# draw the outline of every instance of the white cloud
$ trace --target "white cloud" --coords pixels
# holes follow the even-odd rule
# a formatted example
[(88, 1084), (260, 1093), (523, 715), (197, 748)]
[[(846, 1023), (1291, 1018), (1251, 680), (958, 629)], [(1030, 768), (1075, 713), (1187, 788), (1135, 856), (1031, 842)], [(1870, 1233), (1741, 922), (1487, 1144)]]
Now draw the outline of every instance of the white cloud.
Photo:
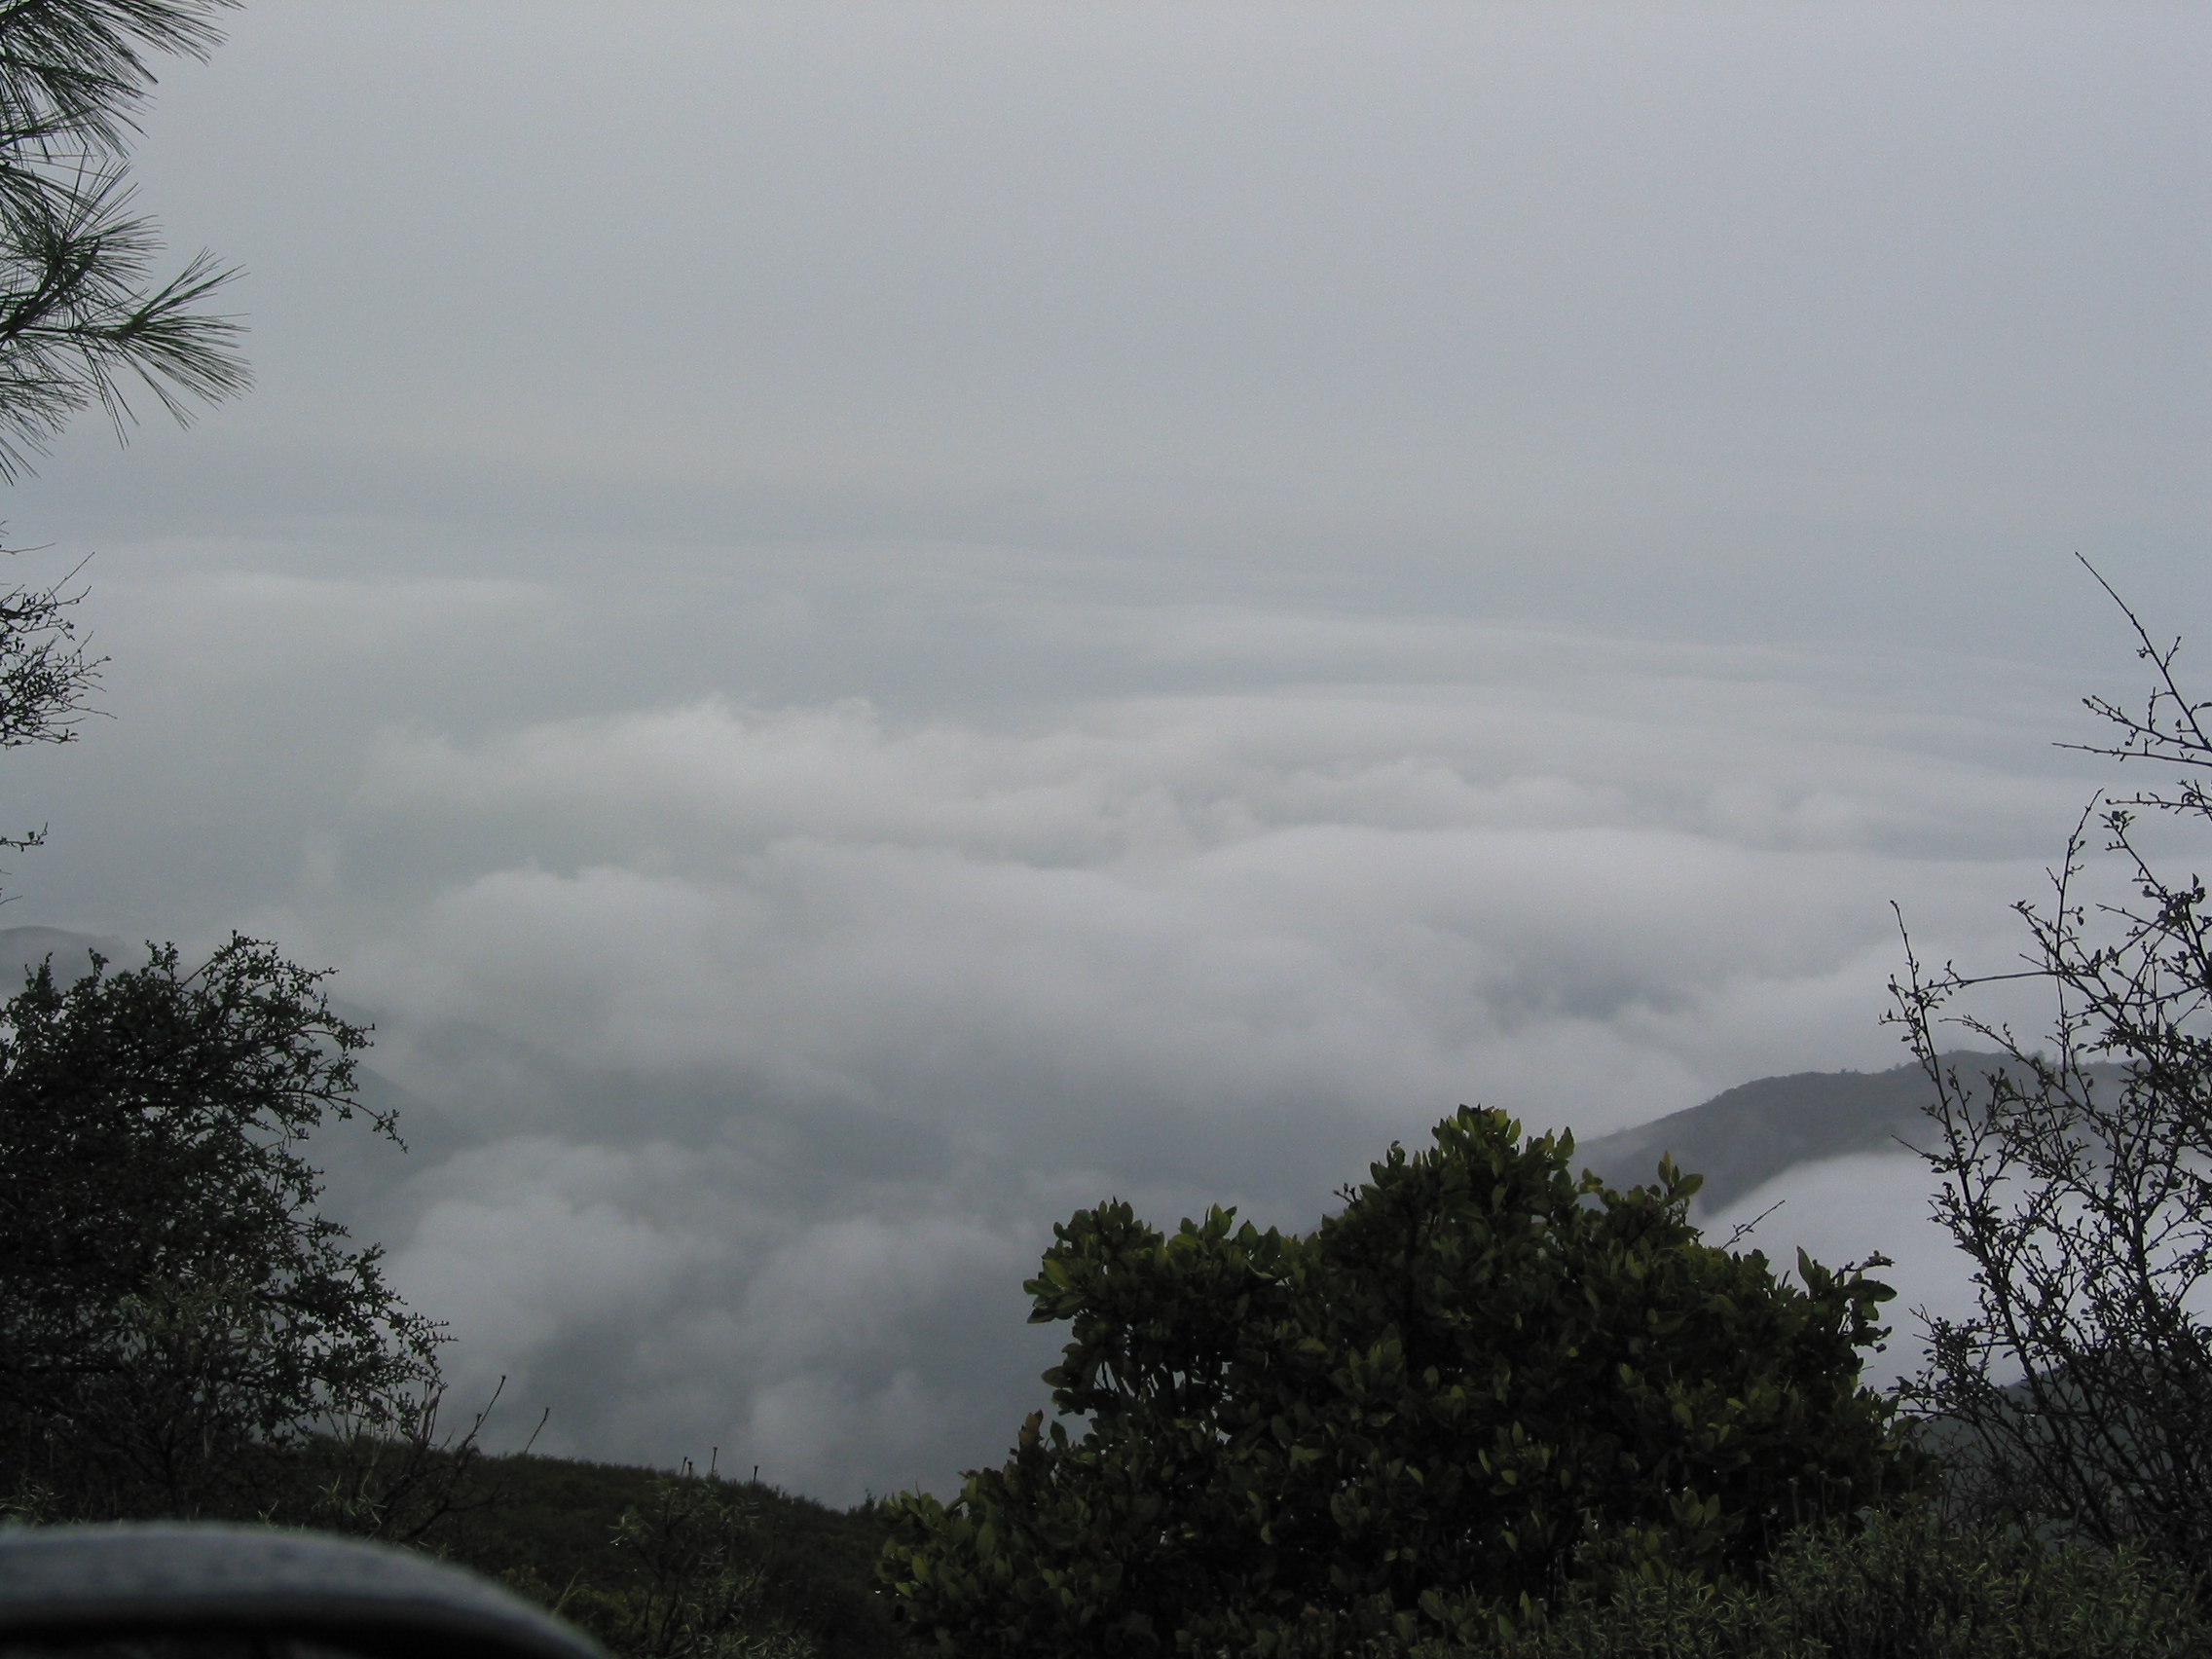
[[(1032, 1043), (1073, 1071), (1152, 1055), (1198, 1096), (1324, 1076), (1348, 1097), (1449, 1093), (1473, 1054), (1588, 1024), (1680, 1048), (1744, 1005), (1812, 1016), (1814, 1003), (1864, 997), (1893, 937), (1892, 897), (1946, 936), (1978, 908), (1986, 932), (2034, 866), (1913, 855), (1963, 833), (1967, 818), (2064, 800), (2068, 785), (2001, 778), (1926, 786), (1933, 763), (1904, 753), (1888, 778), (1861, 752), (1857, 797), (1803, 785), (1817, 757), (1761, 752), (1737, 732), (1674, 723), (1656, 761), (1638, 721), (1563, 720), (1546, 772), (1521, 772), (1494, 706), (1360, 691), (1116, 705), (1031, 736), (936, 724), (892, 732), (864, 705), (755, 715), (718, 703), (532, 728), (476, 748), (386, 734), (370, 760), (358, 835), (392, 818), (450, 823), (494, 848), (502, 836), (552, 852), (444, 885), (351, 954), (361, 984), (386, 1006), (525, 1024), (531, 1039), (580, 1062), (657, 1068), (726, 1064), (880, 1101), (870, 1069), (924, 1074), (984, 1029), (1002, 1056)], [(1701, 790), (1672, 762), (1704, 736), (1715, 760), (1752, 774)], [(1512, 744), (1537, 746), (1517, 718)]]
[[(304, 887), (285, 924), (314, 936), (385, 1024), (378, 1059), (481, 1144), (420, 1175), (394, 1210), (402, 1282), (455, 1324), (457, 1374), (557, 1405), (553, 1445), (662, 1460), (708, 1450), (830, 1495), (927, 1478), (996, 1454), (1056, 1339), (1022, 1328), (1019, 1287), (1055, 1218), (1115, 1192), (1167, 1223), (1215, 1199), (1301, 1228), (1392, 1137), (1412, 1140), (1462, 1099), (1592, 1136), (1776, 1070), (1894, 1063), (1882, 986), (1900, 959), (1888, 900), (1899, 898), (1934, 944), (1988, 954), (2036, 866), (2007, 856), (1959, 857), (1977, 816), (2064, 803), (2070, 781), (1947, 764), (1919, 738), (1852, 741), (1844, 715), (1811, 735), (1790, 701), (1679, 675), (1560, 708), (1478, 688), (1361, 686), (1098, 702), (1009, 731), (944, 719), (898, 722), (858, 702), (758, 711), (719, 700), (520, 726), (470, 742), (385, 730), (369, 746), (343, 829), (349, 866), (399, 825), (479, 864), (381, 891)], [(1787, 1215), (1823, 1257), (1921, 1249), (1924, 1227), (1880, 1161), (1803, 1174)]]
[(683, 1173), (684, 1158), (663, 1142), (623, 1150), (529, 1137), (460, 1154), (423, 1182), (424, 1206), (394, 1271), (472, 1345), (494, 1351), (525, 1353), (578, 1326), (632, 1320), (644, 1309), (662, 1308), (686, 1272), (736, 1247), (727, 1235), (672, 1231), (660, 1216), (660, 1202)]
[[(1164, 1224), (1218, 1200), (1304, 1229), (1391, 1138), (1415, 1141), (1457, 1102), (1480, 1101), (1591, 1137), (1772, 1072), (1894, 1062), (1883, 985), (1900, 960), (1888, 901), (1900, 900), (1930, 954), (2001, 961), (2013, 947), (2009, 914), (2083, 789), (2048, 754), (2049, 676), (1918, 656), (1654, 644), (1436, 618), (1131, 605), (1080, 583), (1024, 599), (1037, 567), (959, 560), (911, 578), (897, 624), (839, 610), (851, 571), (827, 574), (786, 617), (826, 649), (849, 622), (868, 649), (992, 606), (997, 632), (1047, 652), (1105, 640), (1123, 687), (1088, 698), (952, 709), (931, 694), (748, 700), (595, 679), (584, 593), (569, 575), (508, 585), (147, 573), (122, 592), (121, 658), (216, 664), (177, 682), (137, 668), (116, 742), (85, 747), (81, 812), (119, 851), (66, 832), (39, 869), (76, 879), (99, 932), (199, 894), (210, 935), (238, 923), (345, 971), (338, 988), (380, 1024), (373, 1063), (415, 1092), (413, 1174), (350, 1173), (346, 1200), (421, 1308), (452, 1324), (451, 1369), (465, 1397), (507, 1374), (512, 1423), (553, 1405), (547, 1447), (662, 1462), (709, 1452), (831, 1497), (952, 1474), (995, 1454), (1039, 1388), (1055, 1333), (1025, 1327), (1019, 1287), (1055, 1219), (1114, 1193)], [(743, 585), (682, 619), (671, 588), (637, 615), (607, 609), (624, 660), (686, 681), (762, 590)], [(1174, 652), (1200, 662), (1209, 632), (1227, 641), (1216, 686), (1152, 684)], [(216, 904), (199, 872), (214, 866), (248, 903)]]
[(511, 1441), (547, 1403), (555, 1410), (540, 1449), (670, 1461), (721, 1452), (795, 1488), (849, 1497), (870, 1479), (946, 1478), (957, 1463), (991, 1456), (1003, 1422), (1043, 1362), (1040, 1344), (1022, 1341), (1017, 1286), (1032, 1269), (1036, 1241), (1025, 1233), (940, 1208), (901, 1217), (884, 1207), (944, 1201), (914, 1184), (833, 1194), (829, 1213), (810, 1213), (777, 1186), (781, 1172), (723, 1146), (577, 1143), (535, 1136), (507, 1138), (460, 1154), (415, 1178), (396, 1208), (417, 1218), (388, 1265), (394, 1283), (418, 1307), (437, 1310), (452, 1340), (445, 1366), (457, 1405), (472, 1407), (504, 1379), (505, 1419), (494, 1438)]

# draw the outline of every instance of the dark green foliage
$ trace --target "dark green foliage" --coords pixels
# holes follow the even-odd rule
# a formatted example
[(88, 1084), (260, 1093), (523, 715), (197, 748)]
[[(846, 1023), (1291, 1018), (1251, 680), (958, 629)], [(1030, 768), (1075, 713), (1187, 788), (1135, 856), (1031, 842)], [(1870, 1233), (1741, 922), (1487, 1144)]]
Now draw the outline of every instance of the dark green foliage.
[[(330, 1014), (318, 980), (261, 943), (237, 938), (195, 972), (181, 972), (174, 947), (154, 949), (145, 968), (110, 974), (102, 962), (65, 987), (43, 966), (0, 1016), (0, 1487), (26, 1510), (52, 1519), (259, 1514), (280, 1499), (297, 1510), (300, 1469), (318, 1458), (334, 1483), (376, 1463), (391, 1440), (420, 1439), (436, 1398), (435, 1329), (401, 1304), (382, 1278), (378, 1248), (354, 1248), (342, 1227), (314, 1212), (320, 1180), (299, 1146), (325, 1119), (353, 1116), (353, 1055), (367, 1034)], [(376, 1504), (360, 1486), (330, 1499)], [(381, 1530), (380, 1517), (355, 1515), (364, 1530)]]
[(744, 1489), (696, 1472), (687, 1463), (679, 1473), (657, 1475), (644, 1503), (626, 1510), (615, 1527), (613, 1542), (629, 1569), (620, 1588), (577, 1584), (564, 1599), (563, 1612), (600, 1636), (615, 1652), (638, 1659), (675, 1659), (679, 1656), (744, 1656), (754, 1659), (812, 1659), (815, 1644), (770, 1609), (755, 1504)]
[(1889, 1408), (1856, 1382), (1886, 1286), (1799, 1258), (1802, 1291), (1778, 1281), (1763, 1258), (1706, 1246), (1684, 1215), (1696, 1183), (1663, 1163), (1660, 1186), (1616, 1193), (1569, 1172), (1570, 1139), (1528, 1139), (1501, 1114), (1461, 1109), (1419, 1157), (1395, 1147), (1340, 1212), (1305, 1238), (1262, 1232), (1219, 1209), (1166, 1238), (1113, 1201), (1064, 1223), (1030, 1290), (1035, 1319), (1074, 1322), (1063, 1364), (1047, 1374), (1054, 1404), (1082, 1432), (1032, 1416), (1006, 1466), (974, 1474), (950, 1506), (919, 1493), (898, 1499), (885, 1568), (914, 1628), (959, 1654), (1334, 1653), (1364, 1640), (1472, 1639), (1531, 1615), (1577, 1581), (1604, 1585), (1664, 1571), (1718, 1581), (1751, 1569), (1796, 1522), (1880, 1505), (1915, 1484), (1922, 1461), (1892, 1435)]
[(1949, 1531), (1924, 1509), (1876, 1518), (1855, 1535), (1833, 1525), (1805, 1529), (1778, 1549), (1758, 1584), (1716, 1586), (1674, 1575), (1631, 1582), (1609, 1599), (1578, 1595), (1546, 1623), (1498, 1643), (1497, 1659), (2181, 1659), (2212, 1653), (2189, 1575), (2148, 1558), (2083, 1548), (1981, 1540)]
[(873, 1577), (885, 1529), (875, 1504), (845, 1513), (756, 1482), (724, 1482), (698, 1475), (526, 1456), (486, 1459), (482, 1477), (499, 1501), (443, 1524), (429, 1538), (440, 1553), (494, 1576), (580, 1624), (624, 1656), (705, 1651), (744, 1652), (745, 1641), (842, 1659), (892, 1659), (907, 1650)]

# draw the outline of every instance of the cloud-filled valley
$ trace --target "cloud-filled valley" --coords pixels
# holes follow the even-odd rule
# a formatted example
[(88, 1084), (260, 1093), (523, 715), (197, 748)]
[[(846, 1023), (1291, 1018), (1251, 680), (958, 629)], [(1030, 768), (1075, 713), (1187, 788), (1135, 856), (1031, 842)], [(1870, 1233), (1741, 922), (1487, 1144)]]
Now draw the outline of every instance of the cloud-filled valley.
[[(15, 923), (207, 947), (238, 927), (338, 973), (413, 1150), (331, 1139), (332, 1197), (422, 1310), (449, 1322), (456, 1405), (507, 1379), (502, 1434), (553, 1414), (540, 1448), (609, 1459), (705, 1456), (839, 1501), (997, 1456), (1057, 1346), (1019, 1292), (1055, 1220), (1112, 1194), (1166, 1226), (1216, 1201), (1303, 1230), (1376, 1155), (1471, 1101), (1591, 1139), (1770, 1074), (1893, 1066), (1899, 906), (1924, 958), (1999, 966), (2100, 770), (2080, 697), (2137, 693), (2127, 630), (2068, 556), (2086, 552), (2169, 633), (2205, 601), (2204, 20), (2174, 12), (1615, 10), (1304, 6), (387, 6), (291, 0), (245, 8), (212, 62), (166, 76), (142, 144), (144, 187), (176, 242), (239, 260), (259, 388), (188, 430), (73, 431), (7, 509), (34, 580), (84, 567), (103, 690), (78, 744), (8, 756), (9, 811), (52, 840), (8, 862)], [(1958, 1295), (1910, 1164), (1860, 1152), (1727, 1204), (1722, 1230), (1788, 1196), (1759, 1241), (1898, 1255), (1907, 1300)]]
[[(1293, 681), (1238, 651), (1281, 617), (1229, 619), (1229, 689), (1084, 700), (984, 721), (844, 700), (764, 707), (713, 696), (452, 734), (375, 719), (387, 657), (345, 650), (377, 605), (330, 603), (294, 581), (283, 647), (257, 673), (229, 665), (242, 707), (311, 654), (364, 680), (331, 788), (283, 804), (290, 853), (261, 903), (201, 924), (248, 927), (342, 970), (339, 993), (379, 1024), (373, 1066), (402, 1091), (411, 1155), (339, 1161), (337, 1195), (418, 1305), (450, 1322), (459, 1399), (507, 1378), (510, 1428), (553, 1406), (545, 1447), (664, 1461), (710, 1449), (796, 1488), (838, 1496), (949, 1475), (996, 1454), (1055, 1344), (1024, 1323), (1020, 1290), (1054, 1219), (1114, 1194), (1164, 1224), (1217, 1201), (1304, 1229), (1391, 1138), (1415, 1142), (1455, 1104), (1477, 1100), (1590, 1138), (1770, 1072), (1896, 1063), (1882, 986), (1901, 961), (1893, 898), (1926, 945), (1985, 957), (2011, 948), (2007, 903), (2035, 887), (2047, 837), (2083, 796), (2082, 769), (2043, 742), (2065, 704), (2046, 675), (1915, 658), (1924, 705), (1851, 654), (1682, 646), (1462, 626), (1464, 655), (1490, 676)], [(111, 789), (145, 785), (144, 756), (114, 758)], [(39, 873), (63, 882), (82, 862), (57, 845)], [(509, 599), (524, 628), (560, 595)], [(71, 759), (88, 793), (105, 768), (92, 749)], [(162, 651), (120, 628), (120, 660)], [(1440, 625), (1407, 618), (1408, 656)], [(1358, 631), (1366, 651), (1394, 625), (1372, 617)], [(487, 648), (478, 633), (417, 653)]]

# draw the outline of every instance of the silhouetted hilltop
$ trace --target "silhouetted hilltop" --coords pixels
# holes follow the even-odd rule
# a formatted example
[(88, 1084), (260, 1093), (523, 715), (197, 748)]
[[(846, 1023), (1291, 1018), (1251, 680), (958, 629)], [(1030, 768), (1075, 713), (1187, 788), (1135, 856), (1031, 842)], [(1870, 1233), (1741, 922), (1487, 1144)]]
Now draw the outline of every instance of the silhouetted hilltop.
[[(1696, 1107), (1577, 1146), (1576, 1161), (1619, 1188), (1650, 1182), (1661, 1155), (1671, 1153), (1682, 1169), (1706, 1176), (1696, 1206), (1708, 1212), (1724, 1206), (1794, 1165), (1862, 1153), (1896, 1151), (1931, 1143), (1932, 1126), (1923, 1112), (1933, 1095), (1927, 1075), (1916, 1062), (1878, 1072), (1801, 1073), (1757, 1080), (1732, 1088)], [(1942, 1057), (1964, 1077), (2001, 1067), (2004, 1056), (1962, 1050)]]
[(90, 970), (89, 952), (95, 950), (119, 967), (136, 967), (144, 961), (143, 946), (133, 947), (119, 939), (93, 937), (47, 927), (28, 926), (0, 930), (0, 1000), (20, 990), (25, 975), (51, 956), (56, 981), (70, 982)]

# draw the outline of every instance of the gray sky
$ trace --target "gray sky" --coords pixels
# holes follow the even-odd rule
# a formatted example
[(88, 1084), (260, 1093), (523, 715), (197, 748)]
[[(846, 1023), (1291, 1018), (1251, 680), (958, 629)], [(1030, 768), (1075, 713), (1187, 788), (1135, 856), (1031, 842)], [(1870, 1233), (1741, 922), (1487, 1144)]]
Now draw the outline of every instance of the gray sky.
[[(109, 713), (74, 750), (9, 756), (10, 819), (51, 820), (54, 844), (15, 862), (13, 921), (204, 943), (238, 925), (327, 964), (383, 1027), (375, 1064), (417, 1096), (410, 1160), (347, 1173), (346, 1195), (424, 1310), (451, 1319), (464, 1387), (509, 1373), (518, 1419), (554, 1405), (553, 1448), (662, 1461), (704, 1452), (830, 1498), (948, 1477), (1004, 1445), (1051, 1348), (1018, 1293), (1053, 1219), (1114, 1191), (1163, 1222), (1218, 1198), (1304, 1227), (1366, 1160), (1469, 1099), (1595, 1135), (1770, 1072), (1895, 1063), (1881, 1014), (1899, 900), (1937, 955), (2009, 957), (2008, 916), (2103, 773), (2049, 741), (2089, 735), (2074, 699), (2134, 685), (2127, 636), (2069, 559), (2083, 551), (2168, 630), (2206, 611), (2212, 24), (2197, 6), (664, 5), (284, 2), (246, 10), (214, 61), (167, 74), (139, 151), (143, 199), (176, 244), (238, 261), (259, 389), (185, 431), (78, 429), (5, 509), (32, 574), (89, 554)], [(1905, 1227), (1917, 1203), (1890, 1164), (1824, 1171), (1801, 1227), (1842, 1255), (1853, 1219)]]

